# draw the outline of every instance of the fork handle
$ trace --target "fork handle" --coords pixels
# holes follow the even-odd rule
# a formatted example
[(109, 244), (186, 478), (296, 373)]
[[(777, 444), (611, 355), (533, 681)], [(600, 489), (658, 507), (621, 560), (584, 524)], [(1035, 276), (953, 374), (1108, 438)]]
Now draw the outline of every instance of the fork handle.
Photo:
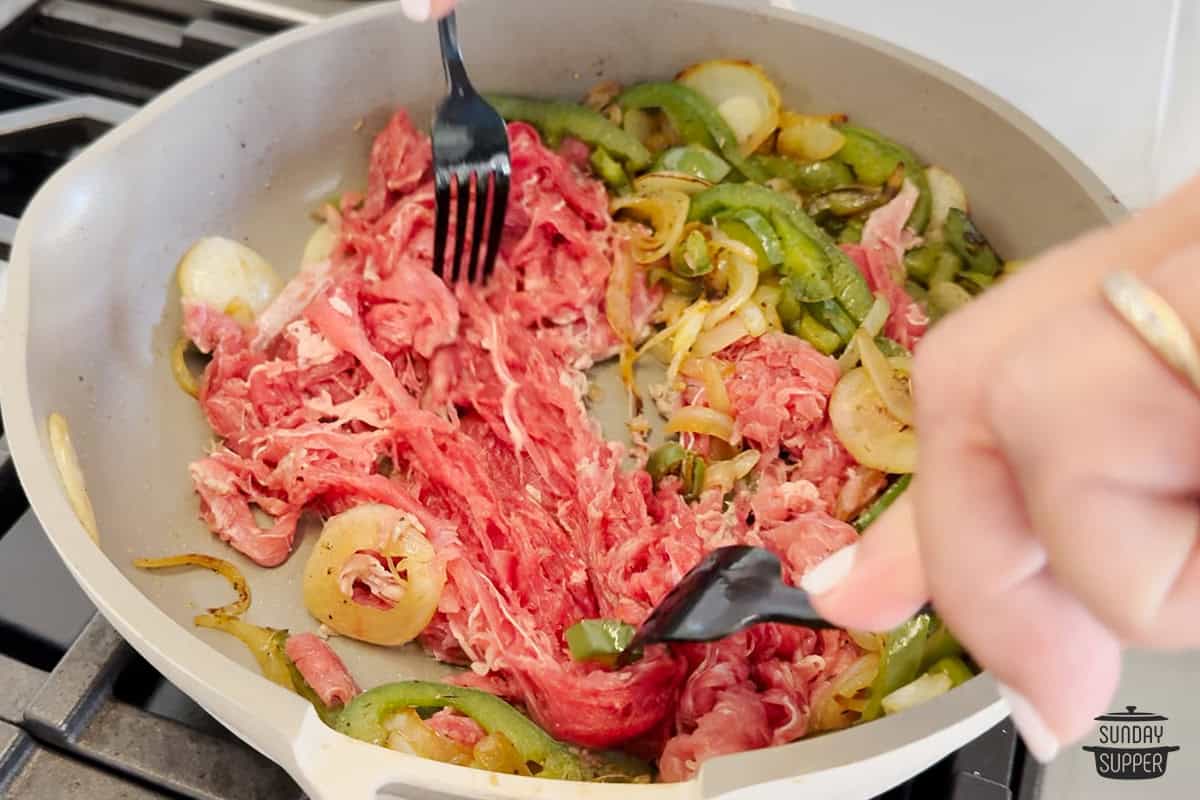
[[(813, 606), (807, 592), (780, 582), (772, 590), (761, 610), (756, 616), (758, 622), (777, 622), (804, 626), (815, 629), (827, 629), (839, 627), (824, 619)], [(926, 603), (916, 613), (933, 613), (932, 605)]]
[(452, 11), (439, 20), (438, 27), (441, 52), (445, 76), (452, 94), (463, 95), (473, 90), (466, 71), (457, 35), (456, 13)]

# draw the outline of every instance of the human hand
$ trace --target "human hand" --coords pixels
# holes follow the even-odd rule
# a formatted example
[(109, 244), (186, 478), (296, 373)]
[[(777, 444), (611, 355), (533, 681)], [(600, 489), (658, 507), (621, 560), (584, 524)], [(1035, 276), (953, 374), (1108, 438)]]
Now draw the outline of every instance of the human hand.
[(438, 19), (451, 11), (456, 4), (456, 0), (402, 0), (401, 7), (406, 16), (415, 21), (422, 22), (432, 19)]
[(1200, 393), (1171, 370), (1105, 302), (1098, 287), (1105, 276), (1118, 269), (1130, 270), (1166, 300), (1200, 339), (1200, 177), (1154, 208), (1049, 252), (935, 328), (917, 350), (913, 377), (920, 444), (919, 476), (908, 493), (855, 544), (810, 571), (803, 581), (821, 614), (845, 627), (882, 631), (898, 625), (929, 598), (975, 659), (996, 676), (1026, 743), (1037, 758), (1048, 761), (1062, 745), (1084, 736), (1117, 689), (1122, 645), (1174, 648), (1200, 647)]

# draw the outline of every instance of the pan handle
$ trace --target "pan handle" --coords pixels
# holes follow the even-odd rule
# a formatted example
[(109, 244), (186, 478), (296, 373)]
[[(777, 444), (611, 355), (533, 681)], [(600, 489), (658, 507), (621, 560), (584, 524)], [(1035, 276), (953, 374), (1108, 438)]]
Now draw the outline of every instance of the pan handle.
[[(293, 742), (294, 763), (288, 771), (312, 800), (462, 800), (464, 790), (461, 769), (354, 740), (327, 727), (310, 708)], [(473, 770), (485, 779), (470, 797), (501, 797), (495, 785), (487, 786), (489, 773)], [(468, 781), (477, 777), (468, 774)]]
[[(596, 783), (582, 785), (495, 773), (450, 765), (386, 749), (347, 737), (326, 726), (310, 707), (292, 742), (292, 763), (284, 766), (312, 800), (464, 800), (469, 797), (484, 800), (511, 800), (518, 798), (542, 800), (629, 800), (629, 785)], [(653, 794), (658, 800), (702, 800), (700, 783), (659, 784)]]

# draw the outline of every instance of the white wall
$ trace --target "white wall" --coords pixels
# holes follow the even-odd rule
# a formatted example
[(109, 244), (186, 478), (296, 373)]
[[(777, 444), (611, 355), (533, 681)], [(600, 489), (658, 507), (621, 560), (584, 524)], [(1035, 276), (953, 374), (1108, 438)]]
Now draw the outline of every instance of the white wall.
[[(1200, 0), (996, 0), (987, 3), (976, 0), (859, 0), (770, 0), (776, 6), (793, 9), (862, 30), (918, 52), (962, 72), (1020, 107), (1082, 157), (1127, 204), (1140, 207), (1200, 168)], [(1161, 98), (1173, 75), (1174, 101), (1165, 111)], [(1178, 37), (1175, 62), (1168, 65), (1168, 42)], [(1161, 119), (1165, 130), (1156, 134)]]

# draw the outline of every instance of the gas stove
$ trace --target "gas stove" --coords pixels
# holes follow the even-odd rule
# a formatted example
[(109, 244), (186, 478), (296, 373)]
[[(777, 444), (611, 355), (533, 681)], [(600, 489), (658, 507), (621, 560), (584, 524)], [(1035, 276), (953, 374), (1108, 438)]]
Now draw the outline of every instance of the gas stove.
[[(299, 799), (304, 795), (279, 768), (236, 739), (138, 657), (95, 611), (55, 556), (29, 508), (0, 437), (0, 797), (28, 800), (195, 797), (205, 800)], [(333, 0), (0, 0), (0, 266), (7, 256), (18, 217), (41, 183), (79, 150), (179, 79), (228, 53), (280, 31), (353, 6)], [(1048, 775), (1030, 758), (1007, 721), (884, 798), (888, 800), (1028, 800), (1069, 795), (1042, 790)], [(0, 302), (5, 274), (0, 269)]]

